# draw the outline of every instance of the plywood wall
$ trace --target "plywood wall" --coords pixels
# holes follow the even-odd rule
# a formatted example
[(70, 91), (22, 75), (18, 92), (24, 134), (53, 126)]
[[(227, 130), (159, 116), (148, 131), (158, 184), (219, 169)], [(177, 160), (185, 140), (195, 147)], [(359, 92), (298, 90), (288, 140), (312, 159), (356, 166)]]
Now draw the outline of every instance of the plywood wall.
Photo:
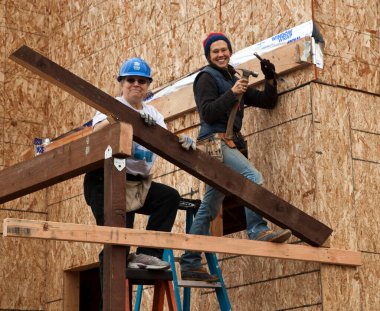
[[(335, 231), (327, 244), (333, 247), (363, 251), (364, 266), (356, 269), (317, 264), (239, 256), (218, 255), (233, 308), (240, 310), (373, 310), (380, 302), (380, 245), (376, 238), (379, 234), (380, 170), (379, 146), (380, 142), (379, 5), (375, 0), (365, 2), (321, 0), (263, 1), (202, 0), (152, 1), (97, 0), (33, 1), (0, 1), (0, 169), (22, 161), (25, 150), (30, 150), (33, 138), (41, 136), (55, 137), (93, 118), (94, 110), (37, 77), (8, 59), (9, 54), (20, 45), (25, 43), (110, 94), (117, 96), (119, 89), (115, 79), (122, 61), (133, 56), (143, 57), (151, 66), (154, 80), (152, 88), (159, 87), (198, 69), (206, 64), (201, 43), (209, 31), (224, 31), (231, 39), (235, 51), (311, 19), (316, 20), (326, 41), (324, 69), (315, 71), (311, 66), (287, 75), (279, 85), (280, 99), (275, 110), (247, 108), (243, 130), (248, 142), (250, 160), (263, 174), (266, 188), (332, 227)], [(0, 247), (0, 309), (47, 310), (63, 310), (63, 275), (65, 270), (96, 263), (100, 246), (77, 243), (29, 241), (1, 239)], [(0, 206), (0, 222), (6, 216), (92, 224), (94, 219), (83, 198), (82, 176)], [(155, 180), (176, 187), (182, 196), (189, 198), (202, 198), (205, 184), (165, 160), (158, 159), (155, 169)], [(167, 122), (169, 130), (175, 133), (183, 132), (193, 137), (197, 137), (199, 118), (195, 111)], [(215, 294), (207, 290), (192, 290), (192, 310), (219, 310)], [(180, 211), (173, 232), (184, 232), (184, 213)], [(144, 293), (143, 308), (150, 306), (152, 292), (149, 288)], [(141, 216), (136, 219), (136, 227), (144, 228), (147, 217)], [(245, 231), (232, 235), (237, 238), (246, 238)], [(300, 243), (295, 237), (291, 243)]]
[[(0, 7), (0, 150), (0, 169), (10, 166), (22, 160), (24, 152), (30, 150), (34, 138), (44, 134), (46, 130), (46, 106), (49, 98), (48, 83), (34, 76), (29, 72), (8, 59), (9, 54), (22, 44), (27, 44), (42, 53), (48, 53), (48, 18), (47, 7), (48, 1), (6, 1), (0, 0)], [(0, 232), (0, 309), (9, 310), (42, 310), (45, 302), (46, 274), (46, 242), (36, 240), (14, 239), (4, 239)], [(46, 190), (43, 190), (0, 205), (0, 222), (7, 217), (12, 217), (43, 220), (47, 219), (46, 200)]]

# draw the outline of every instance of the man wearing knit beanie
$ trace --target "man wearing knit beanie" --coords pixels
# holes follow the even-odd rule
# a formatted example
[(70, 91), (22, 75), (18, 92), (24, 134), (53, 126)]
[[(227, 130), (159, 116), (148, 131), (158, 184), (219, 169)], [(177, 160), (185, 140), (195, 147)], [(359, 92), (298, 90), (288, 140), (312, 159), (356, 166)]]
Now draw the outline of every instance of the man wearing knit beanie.
[[(195, 79), (193, 86), (195, 100), (200, 118), (200, 130), (198, 136), (198, 146), (206, 145), (208, 149), (214, 148), (212, 154), (227, 166), (259, 185), (263, 185), (263, 178), (261, 174), (247, 158), (241, 153), (247, 151), (246, 143), (240, 131), (242, 127), (245, 105), (267, 109), (274, 109), (277, 103), (277, 90), (275, 78), (275, 66), (268, 60), (262, 59), (261, 68), (265, 78), (265, 86), (263, 91), (259, 91), (248, 85), (248, 79), (235, 77), (236, 71), (229, 63), (232, 52), (232, 47), (230, 41), (223, 33), (215, 32), (209, 34), (203, 42), (204, 52), (209, 65), (202, 69)], [(226, 195), (206, 184), (206, 191), (191, 228), (190, 234), (209, 235), (210, 222), (216, 217)], [(245, 208), (247, 235), (252, 240), (283, 243), (292, 235), (289, 229), (274, 231), (270, 230), (265, 219), (248, 208)], [(186, 251), (181, 257), (181, 276), (183, 280), (198, 280), (210, 282), (214, 282), (219, 280), (218, 276), (210, 275), (202, 265), (200, 253)], [(238, 105), (235, 119), (231, 119), (233, 123), (233, 141), (225, 136), (231, 110)]]

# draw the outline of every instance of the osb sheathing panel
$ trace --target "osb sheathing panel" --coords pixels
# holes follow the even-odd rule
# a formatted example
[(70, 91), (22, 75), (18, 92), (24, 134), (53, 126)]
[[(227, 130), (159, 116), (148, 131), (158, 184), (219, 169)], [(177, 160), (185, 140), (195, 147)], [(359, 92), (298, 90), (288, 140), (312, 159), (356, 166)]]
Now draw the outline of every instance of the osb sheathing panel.
[(48, 92), (41, 92), (41, 90), (46, 90), (48, 87), (48, 83), (35, 77), (17, 75), (13, 77), (6, 73), (5, 90), (6, 99), (5, 104), (5, 117), (10, 119), (24, 121), (34, 122), (42, 124), (46, 121), (46, 104), (48, 100)]
[(337, 27), (322, 24), (319, 28), (326, 41), (326, 48), (324, 58), (324, 70), (318, 70), (318, 78), (323, 81), (335, 85), (341, 85), (347, 87), (379, 94), (380, 92), (380, 69), (378, 65), (380, 57), (380, 42), (379, 38), (367, 33), (362, 33)]
[(357, 130), (376, 134), (380, 134), (380, 96), (376, 96), (354, 91), (350, 91), (346, 99), (350, 101), (350, 116), (351, 128)]
[[(193, 72), (206, 65), (208, 61), (205, 59), (204, 52), (202, 42), (206, 37), (209, 32), (220, 31), (218, 24), (219, 16), (218, 10), (209, 10), (202, 14), (195, 17), (187, 22), (186, 26), (187, 26), (186, 30), (188, 34), (189, 58), (189, 72)], [(188, 10), (189, 14), (196, 9), (192, 7), (204, 8), (195, 3), (188, 3)], [(214, 3), (218, 1), (211, 0), (210, 3)]]
[(316, 271), (319, 270), (320, 265), (316, 263), (297, 261), (275, 259), (263, 258), (251, 256), (237, 256), (225, 255), (224, 259), (219, 261), (219, 264), (222, 270), (224, 282), (225, 282), (227, 287), (236, 287), (248, 284), (262, 282), (268, 282), (275, 279), (291, 276), (297, 274)]
[[(2, 5), (0, 5), (0, 84), (1, 90), (3, 87), (4, 80), (5, 66), (5, 28), (2, 24), (2, 19), (1, 14), (3, 13), (2, 11), (4, 6)], [(0, 117), (2, 117), (3, 113), (3, 103), (1, 103), (0, 112)], [(4, 91), (0, 92), (3, 93), (3, 92)]]
[(42, 190), (26, 195), (14, 200), (5, 203), (0, 205), (0, 209), (18, 211), (24, 211), (40, 213), (46, 213), (46, 189), (42, 189)]
[(47, 36), (38, 34), (24, 32), (19, 30), (15, 30), (10, 28), (8, 24), (5, 33), (6, 44), (5, 47), (6, 69), (6, 80), (18, 74), (24, 76), (28, 76), (36, 78), (36, 75), (29, 70), (19, 65), (12, 60), (8, 58), (14, 51), (24, 44), (44, 55), (48, 55), (48, 43), (49, 41)]
[(316, 172), (316, 184), (317, 184), (315, 196), (318, 203), (318, 215), (321, 221), (330, 226), (334, 230), (329, 240), (331, 247), (348, 249), (357, 250), (356, 222), (357, 219), (353, 205), (353, 184), (351, 150), (349, 115), (349, 106), (347, 103), (347, 91), (342, 89), (318, 84), (312, 84), (312, 101), (315, 132)]
[(305, 116), (264, 131), (248, 137), (248, 149), (249, 159), (262, 174), (264, 181), (263, 186), (286, 201), (293, 204), (313, 217), (319, 218), (318, 210), (316, 206), (315, 193), (316, 186), (313, 141), (313, 132), (311, 116)]
[(197, 110), (192, 111), (184, 114), (174, 119), (167, 122), (167, 126), (169, 131), (176, 133), (184, 130), (189, 128), (196, 127), (200, 124), (200, 119), (199, 114)]
[[(6, 11), (5, 22), (9, 28), (29, 33), (36, 34), (43, 36), (47, 36), (48, 32), (48, 20), (46, 12), (40, 13), (33, 10), (32, 6), (26, 7), (20, 4), (15, 7), (14, 3), (8, 1), (6, 4)], [(41, 1), (42, 5), (46, 5), (45, 1)], [(26, 0), (22, 2), (27, 2)]]
[[(39, 123), (31, 122), (23, 122), (22, 120), (8, 119), (4, 119), (4, 142), (14, 144), (29, 145), (31, 150), (33, 149), (33, 141), (35, 137), (41, 137), (41, 134), (43, 134), (45, 127)], [(27, 111), (23, 112), (27, 114)]]
[(144, 44), (134, 48), (135, 54), (147, 60), (154, 72), (153, 78), (156, 80), (156, 86), (161, 85), (173, 80), (174, 78), (183, 76), (189, 72), (188, 63), (184, 63), (180, 60), (187, 57), (189, 48), (189, 44), (188, 40), (185, 40), (188, 34), (188, 30), (186, 25), (181, 25), (170, 31), (152, 39)]
[[(322, 293), (324, 310), (366, 310), (360, 308), (361, 304), (360, 293), (361, 290), (359, 272), (364, 266), (357, 268), (329, 265), (322, 265), (321, 270)], [(368, 287), (368, 281), (366, 281), (365, 287)], [(374, 309), (365, 309), (369, 311)]]
[[(319, 272), (310, 272), (268, 281), (252, 283), (237, 287), (227, 289), (229, 298), (233, 309), (241, 310), (264, 311), (296, 309), (309, 306), (315, 306), (321, 303), (320, 276)], [(205, 296), (215, 303), (210, 304), (208, 299), (206, 300), (202, 297), (198, 303), (200, 306), (198, 310), (218, 310), (218, 305), (214, 297), (215, 293), (211, 293)]]
[[(0, 233), (0, 278), (1, 282), (0, 291), (0, 310), (42, 310), (45, 297), (46, 251), (46, 242), (42, 240), (15, 238), (8, 237), (4, 238)], [(46, 220), (46, 215), (39, 213), (29, 213), (10, 211), (4, 211), (0, 210), (0, 222), (2, 223), (3, 219), (8, 217), (38, 220)]]
[(84, 175), (81, 175), (62, 182), (47, 188), (47, 205), (51, 205), (74, 197), (83, 195), (83, 181)]
[(352, 156), (354, 159), (358, 159), (375, 162), (380, 163), (380, 135), (378, 134), (366, 133), (358, 131), (352, 131)]
[[(63, 291), (63, 276), (64, 270), (84, 265), (93, 263), (98, 261), (98, 254), (102, 247), (101, 245), (97, 244), (55, 241), (47, 241), (47, 266), (46, 281), (47, 287), (46, 292), (47, 302), (62, 299)], [(48, 220), (61, 222), (85, 224), (95, 224), (95, 220), (90, 209), (86, 204), (82, 195), (80, 195), (48, 207), (49, 211)]]
[(363, 253), (362, 256), (363, 256), (364, 266), (359, 269), (359, 274), (361, 289), (361, 302), (362, 310), (375, 310), (380, 304), (380, 254)]
[(380, 199), (380, 163), (371, 163), (360, 161), (353, 161), (354, 173), (354, 183), (355, 207), (357, 223), (358, 247), (359, 250), (369, 252), (375, 252), (380, 253), (380, 243), (378, 237), (380, 233), (380, 223), (379, 225), (380, 213), (379, 205)]
[(57, 300), (59, 301), (54, 301), (46, 303), (44, 306), (45, 309), (43, 310), (50, 311), (63, 311), (64, 309), (63, 304), (63, 300)]
[(311, 109), (310, 86), (307, 85), (303, 87), (279, 96), (278, 103), (274, 109), (246, 108), (244, 112), (245, 114), (242, 131), (246, 136), (280, 124), (311, 114)]
[[(183, 0), (172, 1), (170, 2), (163, 0), (159, 0), (155, 1), (123, 1), (123, 6), (124, 4), (126, 14), (125, 19), (129, 27), (127, 27), (129, 36), (133, 38), (134, 46), (140, 45), (183, 24), (188, 18), (190, 13), (189, 8), (190, 4), (189, 1)], [(144, 25), (144, 27), (133, 27), (133, 25)], [(162, 48), (166, 48), (164, 44)]]
[[(292, 0), (288, 1), (276, 0), (272, 2), (272, 7), (270, 20), (272, 25), (272, 33), (268, 37), (272, 36), (278, 33), (280, 33), (290, 28), (294, 27), (307, 21), (312, 19), (312, 0)], [(267, 38), (263, 38), (263, 40)]]

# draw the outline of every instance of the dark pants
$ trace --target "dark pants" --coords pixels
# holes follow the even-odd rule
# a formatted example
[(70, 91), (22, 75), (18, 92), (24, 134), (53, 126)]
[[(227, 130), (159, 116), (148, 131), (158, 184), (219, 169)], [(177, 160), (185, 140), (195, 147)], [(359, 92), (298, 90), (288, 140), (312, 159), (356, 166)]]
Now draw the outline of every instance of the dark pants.
[[(126, 227), (132, 227), (133, 225), (134, 213), (149, 215), (149, 217), (146, 229), (147, 230), (170, 232), (174, 223), (180, 199), (179, 192), (175, 189), (160, 183), (152, 182), (151, 186), (149, 190), (143, 207), (133, 212), (127, 213), (127, 223)], [(91, 208), (96, 220), (97, 225), (102, 226), (104, 225), (104, 179), (102, 170), (98, 170), (86, 174), (84, 180), (84, 194), (86, 202)], [(138, 247), (136, 253), (142, 253), (160, 258), (162, 259), (163, 249), (147, 248)], [(99, 256), (99, 264), (101, 283), (102, 284), (103, 251)]]

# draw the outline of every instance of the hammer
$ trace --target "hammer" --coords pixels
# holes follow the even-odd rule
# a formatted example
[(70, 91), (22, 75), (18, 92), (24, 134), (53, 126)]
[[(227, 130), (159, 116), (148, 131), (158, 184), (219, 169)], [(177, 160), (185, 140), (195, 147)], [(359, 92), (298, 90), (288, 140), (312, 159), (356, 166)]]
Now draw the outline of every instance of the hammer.
[[(240, 104), (240, 102), (243, 96), (243, 94), (239, 94), (241, 95), (238, 95), (238, 102), (232, 109), (228, 120), (225, 138), (228, 139), (232, 140), (233, 138), (233, 126), (237, 111)], [(236, 70), (241, 70), (241, 77), (246, 79), (248, 80), (250, 75), (251, 76), (256, 77), (259, 75), (256, 72), (245, 69), (240, 68)]]

